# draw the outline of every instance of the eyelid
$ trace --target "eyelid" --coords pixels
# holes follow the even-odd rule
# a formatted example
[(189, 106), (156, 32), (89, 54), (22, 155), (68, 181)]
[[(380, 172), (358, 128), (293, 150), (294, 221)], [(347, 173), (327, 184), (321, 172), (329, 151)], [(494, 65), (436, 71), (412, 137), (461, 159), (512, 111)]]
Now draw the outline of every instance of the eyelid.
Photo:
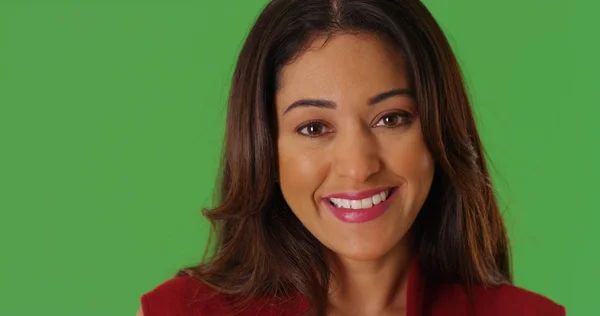
[(305, 137), (314, 138), (320, 137), (328, 133), (330, 132), (325, 132), (321, 134), (315, 136), (301, 133), (301, 131), (311, 125), (320, 125), (327, 129), (331, 129), (328, 124), (320, 120), (311, 120), (309, 121), (301, 124), (297, 127), (295, 128), (295, 132), (300, 135)]
[[(384, 118), (387, 116), (393, 115), (397, 115), (401, 117), (401, 118), (409, 123), (411, 122), (415, 115), (405, 110), (392, 110), (392, 111), (384, 113), (378, 117), (375, 121), (375, 124), (372, 126), (378, 127), (377, 123), (378, 123)], [(402, 124), (397, 125), (401, 127)], [(398, 126), (393, 126), (396, 127)], [(389, 127), (392, 128), (394, 127)]]
[[(298, 135), (311, 138), (318, 138), (330, 133), (331, 128), (329, 124), (321, 120), (311, 120), (303, 123), (296, 127), (294, 130)], [(397, 110), (397, 109), (382, 114), (377, 118), (373, 127), (382, 127), (376, 124), (387, 116), (393, 115), (397, 115), (401, 117), (401, 119), (406, 121), (405, 123), (401, 123), (395, 126), (386, 128), (393, 128), (400, 127), (407, 124), (411, 123), (415, 116), (414, 114), (408, 111), (404, 110)], [(310, 135), (301, 133), (301, 131), (311, 125), (319, 125), (328, 130), (320, 134), (316, 135)]]

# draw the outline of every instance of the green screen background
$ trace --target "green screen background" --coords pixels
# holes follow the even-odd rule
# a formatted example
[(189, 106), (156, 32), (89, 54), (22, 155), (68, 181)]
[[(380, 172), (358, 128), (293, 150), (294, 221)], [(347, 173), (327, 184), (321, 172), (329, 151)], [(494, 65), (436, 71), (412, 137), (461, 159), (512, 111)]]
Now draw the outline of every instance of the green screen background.
[[(173, 275), (178, 268), (200, 261), (209, 228), (199, 211), (210, 205), (223, 134), (228, 86), (237, 55), (247, 31), (266, 0), (208, 1), (22, 1), (0, 0), (0, 234), (2, 259), (0, 269), (0, 315), (134, 315), (139, 305), (139, 296)], [(480, 131), (493, 166), (493, 173), (513, 243), (516, 284), (545, 295), (567, 307), (569, 315), (597, 315), (599, 248), (597, 188), (600, 130), (596, 125), (600, 112), (598, 98), (599, 50), (597, 13), (600, 8), (597, 1), (471, 0), (431, 0), (425, 2), (445, 30), (462, 65), (474, 103)]]

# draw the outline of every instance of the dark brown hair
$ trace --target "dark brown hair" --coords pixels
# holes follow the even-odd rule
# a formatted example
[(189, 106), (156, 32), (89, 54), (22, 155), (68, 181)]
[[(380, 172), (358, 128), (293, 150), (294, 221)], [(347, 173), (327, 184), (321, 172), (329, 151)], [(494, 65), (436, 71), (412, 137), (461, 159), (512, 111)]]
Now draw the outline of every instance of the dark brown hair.
[(331, 36), (340, 32), (366, 32), (381, 35), (392, 43), (407, 63), (421, 117), (422, 131), (436, 164), (434, 179), (430, 193), (412, 228), (415, 234), (415, 249), (419, 254), (419, 263), (425, 278), (439, 283), (454, 282), (469, 288), (473, 284), (494, 285), (512, 282), (509, 247), (504, 225), (494, 193), (483, 150), (461, 72), (455, 56), (443, 32), (425, 6), (418, 0), (273, 0), (265, 7), (250, 32), (240, 53), (230, 91), (225, 142), (217, 194), (217, 208), (205, 211), (216, 236), (214, 252), (207, 262), (181, 270), (178, 275), (191, 274), (223, 293), (242, 298), (261, 296), (284, 298), (297, 293), (307, 298), (315, 315), (323, 315), (327, 304), (330, 273), (320, 243), (299, 221), (286, 204), (279, 186), (274, 180), (277, 173), (277, 134), (274, 99), (281, 69), (299, 55), (316, 36)]

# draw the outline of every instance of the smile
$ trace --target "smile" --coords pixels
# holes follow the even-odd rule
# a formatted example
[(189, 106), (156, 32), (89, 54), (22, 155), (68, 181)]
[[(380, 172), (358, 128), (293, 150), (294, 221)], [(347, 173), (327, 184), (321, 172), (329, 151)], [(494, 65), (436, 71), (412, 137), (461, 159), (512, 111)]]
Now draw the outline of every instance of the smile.
[(393, 189), (389, 189), (378, 193), (377, 193), (372, 196), (362, 199), (353, 199), (333, 198), (329, 198), (331, 204), (337, 208), (356, 209), (367, 209), (372, 207), (386, 200), (391, 194)]
[(388, 208), (392, 200), (397, 194), (399, 187), (391, 187), (393, 188), (376, 189), (359, 192), (353, 192), (333, 194), (323, 199), (324, 203), (334, 216), (341, 221), (348, 223), (360, 223), (373, 220), (383, 215)]

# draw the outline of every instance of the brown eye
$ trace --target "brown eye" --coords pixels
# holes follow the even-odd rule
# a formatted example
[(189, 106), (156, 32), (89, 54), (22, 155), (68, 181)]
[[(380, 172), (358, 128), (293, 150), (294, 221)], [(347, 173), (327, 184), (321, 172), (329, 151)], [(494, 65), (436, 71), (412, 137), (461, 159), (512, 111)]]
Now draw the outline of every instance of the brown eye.
[(322, 123), (316, 122), (311, 122), (309, 123), (304, 125), (300, 127), (297, 131), (299, 133), (305, 136), (313, 137), (317, 137), (327, 132), (327, 128)]
[(386, 115), (382, 117), (376, 125), (377, 126), (379, 126), (391, 128), (395, 127), (409, 123), (410, 119), (410, 115), (407, 113), (401, 113), (397, 112), (395, 113), (391, 113)]

